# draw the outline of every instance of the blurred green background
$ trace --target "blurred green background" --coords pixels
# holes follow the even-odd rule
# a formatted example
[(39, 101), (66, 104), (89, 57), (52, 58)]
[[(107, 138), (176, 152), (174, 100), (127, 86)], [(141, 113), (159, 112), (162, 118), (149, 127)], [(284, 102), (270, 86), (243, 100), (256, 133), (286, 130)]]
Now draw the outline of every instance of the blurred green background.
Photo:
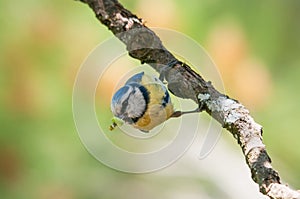
[[(147, 179), (148, 183), (157, 184), (152, 188), (140, 184), (147, 180), (143, 175), (129, 175), (109, 169), (90, 156), (81, 143), (76, 131), (72, 115), (72, 91), (77, 71), (89, 52), (102, 41), (111, 36), (110, 32), (96, 20), (92, 11), (84, 4), (74, 1), (44, 0), (11, 1), (4, 0), (0, 2), (0, 122), (0, 195), (1, 199), (28, 198), (135, 198), (134, 193), (138, 190), (146, 194), (143, 198), (161, 197), (164, 192), (160, 185), (168, 184), (167, 180)], [(122, 0), (122, 4), (146, 20), (147, 25), (173, 29), (192, 37), (206, 49), (219, 68), (227, 93), (247, 106), (255, 118), (264, 127), (264, 141), (272, 158), (274, 167), (279, 171), (284, 180), (294, 187), (300, 187), (300, 157), (298, 125), (300, 120), (299, 92), (300, 76), (300, 24), (300, 0), (256, 1), (251, 2), (232, 0), (227, 1), (213, 0), (191, 0), (187, 1), (171, 0)], [(194, 182), (184, 177), (183, 182), (200, 184), (204, 187), (209, 187), (208, 183), (199, 180)], [(224, 139), (235, 146), (235, 141), (225, 132)], [(133, 195), (125, 196), (130, 191)], [(108, 91), (106, 98), (110, 98)], [(240, 153), (240, 159), (244, 158)]]

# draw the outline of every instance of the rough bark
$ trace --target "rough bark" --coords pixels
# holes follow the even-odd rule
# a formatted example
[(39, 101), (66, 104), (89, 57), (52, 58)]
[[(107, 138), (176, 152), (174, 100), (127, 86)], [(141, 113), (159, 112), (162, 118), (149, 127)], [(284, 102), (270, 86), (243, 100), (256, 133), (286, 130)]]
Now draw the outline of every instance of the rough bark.
[(116, 0), (79, 0), (89, 5), (94, 12), (98, 20), (107, 27), (117, 37), (125, 44), (130, 56), (150, 65), (168, 82), (168, 89), (176, 96), (182, 98), (191, 99), (198, 103), (201, 110), (205, 111), (215, 119), (234, 136), (241, 148), (245, 157), (247, 164), (251, 170), (252, 178), (259, 186), (260, 192), (274, 199), (300, 199), (300, 192), (292, 189), (285, 185), (281, 184), (278, 172), (273, 169), (271, 165), (271, 160), (266, 150), (262, 140), (262, 127), (254, 121), (245, 107), (237, 101), (217, 91), (209, 81), (206, 81), (186, 64), (176, 59), (163, 45), (159, 37), (144, 24), (143, 20), (139, 18), (126, 9)]

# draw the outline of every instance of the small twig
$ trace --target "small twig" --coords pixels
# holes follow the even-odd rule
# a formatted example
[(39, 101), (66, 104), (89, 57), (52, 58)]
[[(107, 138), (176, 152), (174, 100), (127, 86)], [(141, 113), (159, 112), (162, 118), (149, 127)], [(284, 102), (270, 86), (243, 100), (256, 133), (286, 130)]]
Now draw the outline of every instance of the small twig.
[(168, 81), (168, 88), (172, 93), (178, 97), (191, 99), (198, 103), (201, 110), (205, 110), (235, 137), (243, 152), (252, 174), (252, 178), (259, 186), (260, 192), (274, 199), (300, 199), (300, 192), (293, 190), (286, 185), (281, 184), (278, 173), (271, 167), (271, 160), (262, 141), (262, 127), (254, 121), (245, 107), (237, 101), (232, 99), (216, 90), (211, 83), (206, 81), (186, 64), (179, 61), (163, 46), (159, 38), (155, 33), (145, 26), (142, 20), (125, 8), (116, 0), (79, 0), (89, 5), (91, 9), (95, 12), (97, 18), (123, 42), (126, 46), (130, 56), (139, 60), (143, 63), (147, 63), (160, 73), (160, 77)]

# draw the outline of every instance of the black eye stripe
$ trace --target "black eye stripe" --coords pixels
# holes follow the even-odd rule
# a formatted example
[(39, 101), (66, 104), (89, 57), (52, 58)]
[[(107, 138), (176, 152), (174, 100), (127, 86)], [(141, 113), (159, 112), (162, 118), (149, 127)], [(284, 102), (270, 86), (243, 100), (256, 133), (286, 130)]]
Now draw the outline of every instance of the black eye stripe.
[(123, 101), (121, 110), (121, 114), (124, 114), (127, 108), (128, 104), (128, 102), (130, 95), (129, 95), (127, 99)]

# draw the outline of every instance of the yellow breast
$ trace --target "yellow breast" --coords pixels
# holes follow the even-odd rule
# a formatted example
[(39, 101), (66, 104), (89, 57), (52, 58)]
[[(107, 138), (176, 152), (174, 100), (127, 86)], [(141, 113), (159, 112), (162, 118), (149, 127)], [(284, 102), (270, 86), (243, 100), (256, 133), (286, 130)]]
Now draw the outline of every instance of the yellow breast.
[(150, 93), (149, 94), (150, 100), (146, 111), (142, 117), (133, 125), (134, 127), (143, 131), (148, 131), (152, 129), (165, 121), (170, 118), (170, 117), (174, 112), (174, 108), (171, 102), (166, 104), (164, 107), (162, 104), (163, 99), (165, 96), (165, 91), (161, 85), (154, 83), (150, 83), (152, 84), (148, 84), (144, 85)]

